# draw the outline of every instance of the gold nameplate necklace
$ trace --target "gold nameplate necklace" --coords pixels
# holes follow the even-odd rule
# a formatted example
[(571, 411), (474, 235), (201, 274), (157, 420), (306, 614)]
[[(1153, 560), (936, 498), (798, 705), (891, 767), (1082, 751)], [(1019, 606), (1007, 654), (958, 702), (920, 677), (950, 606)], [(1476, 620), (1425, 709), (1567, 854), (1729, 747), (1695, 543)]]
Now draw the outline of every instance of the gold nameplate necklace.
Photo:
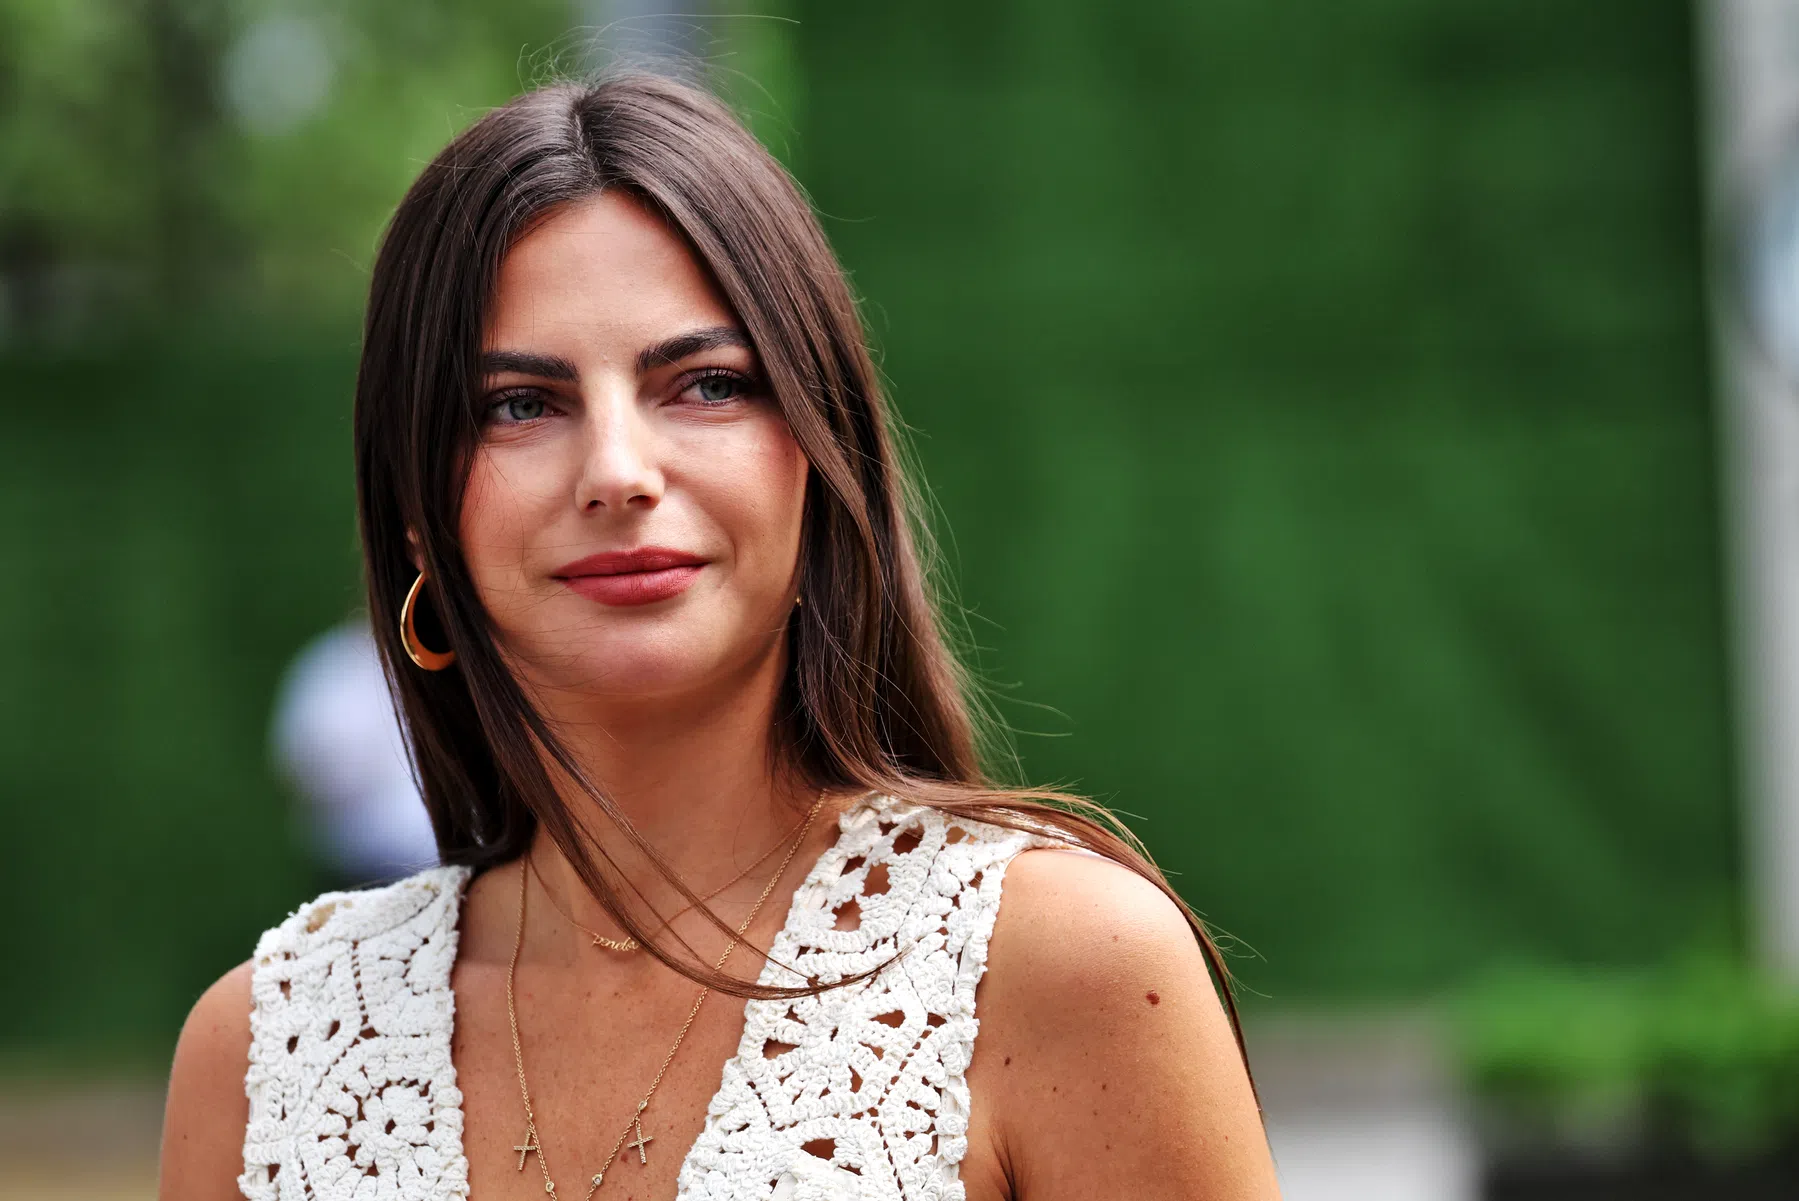
[[(638, 950), (641, 944), (629, 936), (615, 939), (581, 925), (560, 905), (544, 883), (531, 855), (528, 851), (526, 857), (531, 872), (543, 889), (550, 904), (569, 925), (589, 937), (593, 945), (617, 952), (626, 953)], [(667, 926), (697, 905), (711, 901), (747, 877), (761, 867), (794, 837), (801, 826), (797, 825), (774, 844), (755, 861), (724, 884), (699, 898), (697, 902), (690, 902), (662, 923)]]
[[(508, 1014), (519, 1085), (526, 1121), (525, 1141), (511, 1149), (519, 1153), (518, 1170), (523, 1170), (527, 1156), (535, 1154), (543, 1176), (545, 1193), (554, 1198), (557, 1188), (551, 1177), (536, 1126), (527, 1083), (518, 1026), (515, 996), (515, 975), (524, 933), (529, 856), (521, 856), (517, 928), (506, 980)], [(711, 989), (703, 986), (646, 1091), (598, 1171), (591, 1177), (586, 1196), (589, 1200), (600, 1187), (622, 1148), (629, 1146), (638, 1152), (641, 1165), (647, 1165), (647, 1146), (654, 1138), (643, 1134), (642, 1118)], [(714, 972), (720, 971), (785, 873), (809, 831), (826, 797), (822, 789), (783, 859), (714, 966)]]

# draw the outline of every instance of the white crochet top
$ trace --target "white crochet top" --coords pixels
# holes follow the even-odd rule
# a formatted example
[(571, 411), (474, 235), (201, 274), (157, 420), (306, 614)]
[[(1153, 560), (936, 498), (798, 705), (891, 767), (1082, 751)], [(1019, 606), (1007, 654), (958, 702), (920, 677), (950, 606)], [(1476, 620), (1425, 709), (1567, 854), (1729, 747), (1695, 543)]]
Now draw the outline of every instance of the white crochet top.
[[(801, 884), (759, 979), (766, 984), (831, 983), (904, 955), (869, 980), (795, 1000), (751, 1000), (737, 1054), (726, 1063), (702, 1130), (679, 1170), (677, 1201), (862, 1201), (962, 1201), (959, 1167), (967, 1149), (969, 1094), (965, 1078), (978, 1026), (974, 1006), (1007, 865), (1021, 850), (1050, 841), (887, 798), (867, 798), (841, 815), (838, 835)], [(254, 953), (252, 1039), (246, 1083), (250, 1105), (240, 1189), (252, 1201), (446, 1201), (469, 1197), (461, 1102), (451, 1055), (458, 916), (469, 868), (434, 868), (380, 889), (323, 895), (262, 936)]]

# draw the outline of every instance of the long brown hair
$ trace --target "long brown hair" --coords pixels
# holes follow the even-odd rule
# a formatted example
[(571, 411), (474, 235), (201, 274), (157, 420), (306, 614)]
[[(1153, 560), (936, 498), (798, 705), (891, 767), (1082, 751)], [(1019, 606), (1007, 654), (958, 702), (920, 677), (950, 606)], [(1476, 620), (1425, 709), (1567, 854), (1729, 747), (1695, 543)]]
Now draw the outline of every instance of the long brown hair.
[[(522, 855), (540, 823), (596, 897), (650, 953), (687, 977), (745, 998), (812, 992), (766, 986), (714, 972), (683, 941), (650, 926), (598, 864), (608, 856), (583, 829), (550, 777), (563, 773), (692, 900), (697, 900), (583, 771), (504, 666), (456, 539), (466, 471), (477, 430), (476, 365), (487, 307), (502, 256), (521, 233), (559, 207), (609, 188), (622, 189), (661, 214), (709, 270), (750, 336), (773, 395), (811, 466), (802, 535), (800, 606), (792, 619), (773, 749), (815, 788), (884, 792), (964, 818), (1037, 831), (1095, 851), (1151, 881), (1185, 912), (1236, 1023), (1226, 968), (1208, 932), (1133, 837), (1102, 807), (1067, 793), (1002, 786), (983, 763), (976, 691), (948, 645), (921, 549), (929, 546), (852, 294), (808, 203), (785, 171), (710, 92), (675, 79), (634, 69), (530, 92), (480, 118), (428, 164), (395, 211), (374, 266), (356, 396), (355, 433), (359, 504), (372, 623), (413, 740), (418, 773), (444, 862), (486, 867)], [(414, 553), (429, 575), (431, 608), (457, 658), (456, 670), (425, 673), (408, 662), (398, 636), (398, 609), (415, 576)]]

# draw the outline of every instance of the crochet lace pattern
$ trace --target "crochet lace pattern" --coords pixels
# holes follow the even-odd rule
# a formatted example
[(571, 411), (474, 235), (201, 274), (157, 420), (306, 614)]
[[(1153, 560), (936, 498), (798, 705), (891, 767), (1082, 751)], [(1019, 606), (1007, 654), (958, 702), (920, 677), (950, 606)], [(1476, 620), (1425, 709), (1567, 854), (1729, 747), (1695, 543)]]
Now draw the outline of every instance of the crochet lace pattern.
[[(978, 1028), (974, 1004), (1009, 862), (1023, 849), (1051, 841), (878, 796), (854, 804), (839, 818), (839, 836), (801, 883), (759, 979), (767, 985), (830, 984), (873, 971), (853, 984), (793, 1000), (753, 1000), (746, 1005), (743, 1035), (678, 1176), (677, 1201), (960, 1201), (970, 1098), (965, 1078)], [(252, 1201), (444, 1201), (469, 1197), (459, 1092), (450, 1053), (454, 1003), (450, 987), (460, 905), (470, 872), (456, 867), (432, 869), (383, 889), (322, 896), (264, 935), (255, 954), (243, 1193)]]
[(462, 1117), (450, 1042), (455, 1005), (449, 981), (457, 946), (457, 917), (468, 868), (434, 868), (382, 889), (323, 895), (262, 936), (253, 956), (251, 1046), (245, 1087), (251, 1102), (239, 1188), (250, 1201), (441, 1201), (468, 1197), (467, 1164), (461, 1145)]

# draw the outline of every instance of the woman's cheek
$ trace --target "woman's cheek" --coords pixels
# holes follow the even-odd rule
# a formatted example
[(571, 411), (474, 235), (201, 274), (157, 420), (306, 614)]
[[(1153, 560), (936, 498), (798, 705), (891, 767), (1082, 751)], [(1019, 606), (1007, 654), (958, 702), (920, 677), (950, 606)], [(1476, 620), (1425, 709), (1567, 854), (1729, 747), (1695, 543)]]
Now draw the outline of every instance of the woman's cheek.
[(529, 543), (533, 508), (528, 491), (520, 490), (514, 465), (501, 463), (491, 451), (483, 450), (477, 453), (465, 489), (460, 530), (463, 553), (485, 607), (503, 626), (507, 597), (519, 597), (522, 590), (524, 552)]
[(770, 491), (782, 500), (781, 529), (795, 555), (803, 524), (806, 487), (810, 473), (810, 463), (783, 419), (779, 425), (770, 456)]
[(707, 470), (693, 473), (695, 484), (709, 493), (708, 505), (727, 527), (740, 557), (763, 565), (763, 571), (792, 556), (803, 504), (806, 460), (784, 422), (777, 417), (746, 426), (727, 454), (714, 453)]
[(744, 474), (754, 480), (753, 494), (743, 497), (745, 514), (757, 529), (758, 593), (766, 593), (770, 604), (783, 610), (790, 602), (790, 594), (796, 581), (804, 514), (805, 488), (810, 466), (784, 421), (777, 420), (755, 448), (752, 471)]

